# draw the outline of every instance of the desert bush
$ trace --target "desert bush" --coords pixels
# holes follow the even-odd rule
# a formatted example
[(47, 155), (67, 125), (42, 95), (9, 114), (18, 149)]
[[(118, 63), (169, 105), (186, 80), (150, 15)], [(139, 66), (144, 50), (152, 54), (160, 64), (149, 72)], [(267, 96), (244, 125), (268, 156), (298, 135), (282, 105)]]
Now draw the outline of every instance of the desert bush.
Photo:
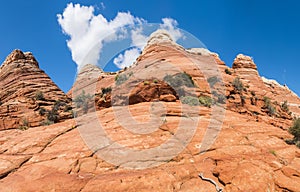
[(53, 106), (54, 110), (58, 111), (60, 108), (67, 105), (65, 102), (58, 100), (56, 100)]
[(222, 94), (218, 94), (217, 97), (217, 103), (224, 104), (226, 103), (226, 96)]
[(271, 102), (270, 98), (265, 96), (264, 99), (264, 107), (266, 108), (268, 104), (269, 106), (271, 104)]
[(65, 105), (64, 110), (64, 112), (71, 112), (69, 111), (73, 109), (72, 106), (69, 105)]
[(24, 130), (23, 131), (28, 129), (29, 127), (29, 122), (27, 118), (23, 118), (22, 121), (22, 123), (19, 127), (20, 130)]
[(148, 81), (144, 81), (143, 84), (146, 85), (150, 85), (150, 82)]
[(52, 122), (57, 123), (59, 120), (59, 116), (58, 112), (54, 106), (52, 109), (53, 110), (48, 111), (47, 116), (47, 120), (52, 121)]
[(108, 88), (102, 88), (101, 90), (103, 95), (111, 92), (112, 90), (112, 88), (110, 87), (106, 87)]
[(199, 100), (200, 105), (202, 105), (206, 107), (211, 107), (213, 105), (214, 101), (211, 97), (207, 96), (201, 96), (200, 95)]
[(220, 81), (218, 77), (217, 76), (213, 76), (213, 77), (208, 78), (208, 80), (207, 80), (210, 86), (213, 87), (216, 83)]
[(185, 97), (181, 97), (180, 99), (183, 104), (187, 104), (191, 106), (199, 106), (200, 103), (199, 102), (198, 98), (193, 96), (183, 96)]
[(275, 150), (269, 150), (269, 151), (272, 155), (277, 156), (277, 154)]
[(41, 91), (37, 91), (35, 95), (36, 100), (45, 100), (43, 93)]
[(176, 89), (175, 88), (176, 93), (178, 96), (180, 98), (184, 96), (189, 96), (186, 94), (188, 94), (186, 90), (185, 92), (185, 89), (181, 87)]
[(226, 74), (231, 75), (232, 75), (232, 72), (227, 68), (226, 67), (225, 72)]
[(267, 108), (270, 115), (275, 115), (276, 113), (276, 109), (273, 105), (269, 105), (271, 106), (267, 106), (269, 107)]
[(45, 108), (41, 107), (39, 110), (39, 114), (42, 116), (46, 114), (47, 110)]
[(276, 114), (276, 108), (275, 107), (272, 103), (269, 97), (264, 97), (264, 108), (268, 110), (269, 115), (273, 115)]
[(76, 105), (77, 108), (82, 108), (84, 113), (87, 113), (88, 111), (89, 103), (92, 99), (93, 98), (90, 94), (86, 94), (84, 90), (83, 90), (81, 94), (75, 97), (74, 101)]
[(71, 117), (73, 118), (77, 117), (77, 115), (76, 111), (72, 110), (70, 110), (69, 113), (71, 113)]
[(157, 84), (159, 82), (158, 79), (154, 79), (153, 82), (153, 83)]
[(129, 79), (129, 77), (133, 75), (133, 73), (131, 72), (128, 74), (118, 74), (115, 78), (116, 85), (121, 85), (122, 84)]
[(216, 98), (217, 96), (216, 102), (221, 104), (225, 104), (226, 103), (226, 99), (227, 99), (225, 95), (223, 94), (219, 94), (218, 92), (214, 91), (212, 93)]
[(193, 81), (191, 76), (188, 74), (184, 72), (185, 73), (180, 73), (173, 75), (166, 75), (163, 80), (168, 83), (171, 87), (176, 88), (183, 86), (190, 87), (194, 87), (194, 81)]
[(242, 82), (239, 77), (236, 77), (232, 83), (234, 87), (234, 89), (240, 92), (244, 90), (244, 86)]
[(286, 112), (289, 112), (288, 102), (285, 100), (281, 105), (281, 109)]
[(295, 119), (293, 124), (289, 129), (289, 133), (291, 133), (294, 137), (294, 142), (296, 142), (300, 141), (300, 118), (297, 118), (296, 121)]

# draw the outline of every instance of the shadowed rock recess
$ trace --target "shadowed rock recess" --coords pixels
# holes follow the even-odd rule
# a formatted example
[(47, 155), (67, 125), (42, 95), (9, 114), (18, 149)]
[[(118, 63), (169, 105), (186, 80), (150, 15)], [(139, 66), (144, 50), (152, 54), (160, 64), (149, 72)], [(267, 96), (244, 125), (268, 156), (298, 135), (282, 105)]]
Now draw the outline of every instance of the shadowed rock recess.
[[(300, 98), (286, 86), (282, 86), (275, 81), (260, 77), (257, 67), (251, 57), (240, 54), (236, 57), (231, 68), (227, 67), (217, 54), (201, 48), (186, 49), (178, 45), (164, 32), (156, 32), (151, 36), (147, 46), (132, 66), (115, 73), (107, 73), (93, 65), (86, 65), (78, 75), (76, 83), (66, 96), (39, 67), (38, 63), (32, 54), (16, 50), (5, 60), (0, 69), (0, 191), (30, 192), (35, 191), (68, 191), (72, 192), (111, 191), (121, 192), (126, 191), (162, 191), (198, 191), (235, 191), (300, 191), (300, 150), (294, 145), (288, 145), (285, 141), (294, 137), (287, 132), (295, 117), (300, 115)], [(191, 119), (200, 118), (194, 135), (185, 148), (176, 156), (160, 164), (161, 159), (151, 159), (150, 163), (159, 165), (145, 169), (126, 169), (126, 165), (134, 163), (127, 161), (118, 165), (108, 162), (89, 149), (82, 137), (81, 126), (98, 120), (110, 139), (126, 147), (138, 150), (150, 149), (159, 146), (175, 134), (182, 118)], [(214, 106), (218, 106), (225, 111), (221, 130), (212, 146), (205, 152), (200, 151), (205, 132), (212, 119)], [(136, 134), (123, 127), (135, 126), (134, 121), (147, 122), (153, 114), (162, 119), (157, 129), (148, 134)], [(51, 112), (58, 101), (63, 102), (58, 108), (59, 120), (55, 124), (39, 126), (48, 118), (47, 113)], [(133, 119), (122, 124), (119, 121), (123, 114), (116, 117), (116, 112), (125, 106)], [(214, 63), (220, 77), (213, 76), (214, 72), (207, 68), (207, 75), (201, 72)], [(75, 114), (82, 115), (80, 123), (72, 118), (68, 111), (73, 108)], [(165, 106), (163, 111), (155, 111), (149, 115), (154, 104)], [(195, 109), (186, 114), (181, 111), (185, 108)], [(288, 105), (288, 110), (281, 108), (285, 100)], [(45, 115), (39, 113), (41, 107), (46, 109)], [(86, 110), (79, 105), (86, 101)], [(190, 128), (188, 123), (184, 128), (187, 133)], [(71, 97), (77, 101), (71, 106)], [(266, 99), (271, 107), (266, 106)], [(96, 109), (96, 117), (92, 109)], [(74, 105), (79, 104), (78, 110)], [(25, 125), (27, 129), (20, 129)], [(195, 62), (200, 69), (195, 66)]]

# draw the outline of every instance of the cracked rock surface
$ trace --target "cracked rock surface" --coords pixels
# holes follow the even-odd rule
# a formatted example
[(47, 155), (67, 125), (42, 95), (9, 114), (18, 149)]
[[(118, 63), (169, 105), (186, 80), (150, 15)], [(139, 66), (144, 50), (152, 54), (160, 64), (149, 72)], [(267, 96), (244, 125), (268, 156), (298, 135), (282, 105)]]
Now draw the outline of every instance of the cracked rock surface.
[[(300, 98), (285, 86), (281, 86), (275, 81), (259, 77), (256, 65), (249, 56), (238, 55), (232, 68), (227, 67), (217, 54), (201, 49), (192, 49), (188, 51), (176, 44), (165, 34), (156, 33), (133, 66), (116, 73), (105, 73), (91, 64), (85, 67), (77, 83), (80, 90), (86, 88), (87, 93), (95, 87), (96, 91), (95, 103), (97, 112), (90, 111), (76, 120), (70, 119), (52, 125), (31, 127), (23, 131), (12, 127), (0, 128), (0, 192), (60, 191), (73, 192), (122, 192), (126, 191), (135, 192), (151, 191), (166, 192), (178, 192), (195, 191), (199, 192), (216, 191), (214, 183), (224, 191), (275, 191), (282, 192), (291, 191), (298, 192), (300, 188), (300, 149), (293, 145), (288, 145), (284, 140), (294, 138), (287, 131), (292, 124), (293, 118), (300, 115)], [(207, 77), (194, 66), (195, 61), (202, 71), (212, 76), (217, 70), (222, 80), (226, 100), (223, 105), (217, 105), (217, 112), (225, 111), (218, 116), (214, 116), (213, 107), (181, 105), (180, 98), (174, 90), (157, 78), (172, 72), (177, 73), (179, 69), (190, 75), (196, 86), (186, 90), (195, 97), (204, 96), (212, 96)], [(32, 55), (17, 51), (8, 57), (4, 64), (26, 60), (35, 70), (38, 65)], [(123, 74), (131, 75), (135, 84), (121, 85), (114, 90), (116, 79)], [(276, 114), (270, 115), (264, 105), (264, 97), (268, 97), (276, 110)], [(217, 129), (209, 129), (210, 122), (218, 122), (221, 117), (221, 128), (219, 134), (215, 135)], [(243, 90), (237, 91), (232, 83), (238, 77), (244, 86)], [(213, 144), (203, 151), (204, 138), (213, 139)], [(289, 112), (283, 110), (280, 104), (288, 100)], [(102, 88), (113, 88), (112, 93), (101, 94)], [(132, 99), (127, 107), (126, 100), (122, 100), (122, 94)], [(221, 85), (220, 80), (213, 83), (218, 92)], [(125, 153), (120, 146), (134, 150)], [(133, 151), (147, 151), (143, 156)], [(76, 89), (75, 85), (68, 95), (70, 97)], [(93, 129), (95, 124), (100, 125), (102, 129)], [(205, 176), (206, 180), (199, 179), (199, 174)], [(216, 62), (216, 69), (208, 68)], [(118, 104), (111, 108), (112, 101)], [(146, 165), (148, 169), (138, 169)], [(173, 142), (164, 145), (169, 139)], [(141, 77), (150, 77), (140, 81)], [(129, 114), (123, 113), (125, 108)], [(158, 152), (153, 150), (160, 147)], [(62, 93), (62, 98), (67, 97)], [(120, 99), (115, 101), (115, 96)], [(154, 73), (154, 77), (148, 76)], [(158, 66), (162, 69), (157, 71)], [(175, 154), (171, 153), (178, 149)]]

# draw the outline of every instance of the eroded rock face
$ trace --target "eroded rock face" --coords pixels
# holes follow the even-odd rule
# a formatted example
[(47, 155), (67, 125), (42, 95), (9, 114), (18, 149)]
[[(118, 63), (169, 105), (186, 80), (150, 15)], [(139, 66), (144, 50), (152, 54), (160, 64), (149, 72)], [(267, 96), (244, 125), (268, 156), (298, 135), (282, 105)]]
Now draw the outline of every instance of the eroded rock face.
[(129, 99), (129, 104), (133, 104), (145, 102), (149, 102), (157, 100), (173, 102), (179, 97), (176, 95), (176, 91), (169, 85), (166, 82), (160, 81), (146, 80), (138, 85), (130, 92)]
[(148, 41), (147, 45), (159, 44), (164, 43), (174, 43), (173, 39), (172, 38), (168, 33), (167, 31), (163, 30), (158, 30), (151, 34), (151, 35)]
[(250, 56), (242, 55), (244, 54), (239, 54), (234, 60), (232, 67), (234, 69), (252, 69), (257, 70), (257, 68), (256, 64), (255, 64)]
[[(289, 89), (274, 82), (263, 79), (259, 76), (255, 65), (250, 57), (241, 55), (237, 57), (231, 74), (225, 72), (226, 67), (223, 62), (218, 62), (216, 56), (209, 54), (200, 54), (196, 50), (184, 52), (182, 47), (174, 45), (167, 36), (162, 36), (167, 41), (157, 41), (153, 44), (148, 44), (134, 66), (117, 74), (108, 74), (89, 65), (83, 72), (96, 75), (89, 84), (88, 77), (78, 83), (82, 88), (91, 89), (96, 89), (98, 106), (96, 114), (89, 113), (82, 117), (81, 121), (68, 120), (57, 124), (29, 129), (25, 131), (15, 130), (0, 131), (0, 190), (8, 191), (95, 191), (217, 191), (212, 183), (199, 179), (198, 174), (203, 173), (204, 177), (212, 179), (225, 191), (299, 191), (300, 185), (300, 151), (296, 146), (286, 144), (284, 140), (293, 138), (287, 131), (292, 122), (292, 116), (280, 108), (280, 104), (285, 100), (289, 102), (290, 112), (299, 114), (300, 99), (295, 95), (291, 93)], [(114, 142), (135, 150), (145, 150), (154, 148), (161, 145), (176, 134), (181, 121), (192, 122), (199, 117), (194, 135), (185, 148), (174, 157), (166, 162), (169, 153), (159, 153), (155, 158), (134, 162), (131, 156), (124, 157), (121, 164), (114, 164), (88, 148), (86, 143), (82, 140), (83, 131), (92, 126), (94, 122), (100, 122), (105, 132), (100, 131), (101, 139), (108, 137)], [(222, 124), (222, 128), (216, 140), (209, 150), (200, 152), (204, 137), (210, 123), (216, 121), (213, 117), (211, 108), (202, 106), (192, 107), (188, 105), (182, 105), (174, 89), (162, 81), (166, 74), (172, 75), (183, 71), (190, 75), (195, 84), (189, 91), (193, 96), (212, 95), (207, 80), (220, 72), (225, 88), (226, 105), (222, 106), (226, 110)], [(152, 118), (160, 120), (159, 127), (149, 134), (135, 134), (127, 127), (145, 129)], [(130, 98), (134, 101), (127, 106), (119, 105), (112, 108), (110, 101), (119, 95)], [(264, 107), (264, 96), (269, 96), (278, 113), (270, 116)], [(158, 165), (147, 169), (138, 170), (126, 169), (126, 165), (145, 163)], [(241, 80), (245, 89), (236, 91), (232, 83), (237, 76)], [(192, 127), (190, 123), (184, 123), (184, 130), (180, 131), (180, 136), (187, 134)], [(211, 78), (215, 80), (214, 87), (221, 90), (221, 84), (217, 78)], [(123, 109), (129, 110), (130, 116), (119, 112)], [(155, 105), (163, 105), (163, 110), (156, 110)], [(100, 133), (91, 131), (91, 138)], [(115, 148), (111, 151), (118, 153), (121, 148)], [(182, 110), (187, 109), (193, 109), (187, 114)], [(215, 63), (216, 69), (208, 68)], [(116, 154), (108, 157), (115, 159)], [(159, 92), (156, 88), (164, 90)], [(150, 115), (149, 111), (155, 112)]]
[[(169, 162), (144, 170), (128, 170), (106, 162), (87, 148), (78, 131), (74, 126), (76, 122), (71, 120), (51, 126), (34, 128), (25, 131), (15, 130), (1, 131), (0, 159), (0, 186), (3, 191), (45, 191), (54, 190), (77, 191), (96, 191), (100, 189), (104, 191), (191, 191), (216, 191), (211, 183), (201, 180), (197, 175), (201, 173), (217, 182), (219, 186), (227, 191), (280, 191), (284, 189), (297, 192), (300, 181), (299, 173), (300, 151), (294, 146), (287, 145), (282, 138), (290, 138), (289, 134), (285, 131), (267, 123), (258, 122), (253, 118), (234, 112), (228, 111), (220, 134), (215, 144), (205, 153), (200, 154), (199, 150), (205, 129), (210, 120), (210, 111), (206, 108), (201, 108), (201, 122), (194, 137), (185, 150)], [(166, 123), (157, 131), (149, 135), (138, 135), (132, 134), (119, 125), (115, 118), (115, 113), (113, 109), (109, 108), (101, 110), (97, 114), (109, 137), (125, 146), (142, 150), (157, 146), (162, 143), (176, 132), (176, 126), (179, 122), (181, 111), (179, 103), (167, 102), (167, 109)], [(151, 104), (145, 102), (130, 106), (131, 115), (140, 121), (144, 121)], [(87, 124), (98, 119), (92, 114), (87, 114)], [(128, 124), (133, 126), (135, 122), (128, 122)]]
[[(276, 107), (277, 115), (279, 114), (286, 119), (291, 119), (292, 115), (296, 117), (300, 115), (300, 100), (298, 96), (294, 93), (285, 85), (281, 85), (274, 80), (270, 80), (259, 75), (256, 64), (253, 61), (250, 56), (239, 54), (235, 59), (232, 68), (234, 72), (232, 75), (224, 75), (225, 80), (229, 92), (233, 90), (232, 83), (235, 78), (240, 78), (244, 85), (244, 90), (242, 94), (233, 95), (229, 96), (229, 102), (235, 103), (233, 106), (229, 107), (233, 110), (237, 110), (244, 113), (249, 113), (263, 114), (261, 108), (264, 104), (264, 98), (266, 97), (270, 98), (272, 102), (276, 104), (275, 107)], [(283, 102), (287, 100), (291, 115), (284, 114), (280, 106)], [(237, 107), (241, 102), (241, 96), (246, 99), (245, 106), (241, 108)], [(234, 101), (230, 99), (231, 96), (235, 97)], [(257, 103), (254, 106), (250, 103)], [(266, 118), (261, 117), (262, 120)]]
[(33, 53), (24, 53), (19, 50), (14, 50), (5, 60), (0, 69), (0, 99), (1, 103), (0, 108), (0, 130), (23, 127), (30, 127), (39, 126), (42, 121), (46, 119), (45, 115), (40, 115), (39, 111), (42, 107), (46, 110), (51, 109), (55, 102), (59, 100), (67, 104), (71, 101), (66, 96), (48, 76), (45, 72), (40, 69), (38, 63), (32, 54)]

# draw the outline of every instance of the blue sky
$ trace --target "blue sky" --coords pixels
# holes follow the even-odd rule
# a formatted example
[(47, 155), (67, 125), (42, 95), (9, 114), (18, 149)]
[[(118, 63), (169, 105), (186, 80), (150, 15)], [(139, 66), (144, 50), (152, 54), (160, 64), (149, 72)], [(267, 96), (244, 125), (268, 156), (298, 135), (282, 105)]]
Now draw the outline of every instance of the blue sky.
[(294, 0), (281, 1), (277, 0), (266, 0), (262, 1), (256, 0), (187, 0), (183, 1), (175, 0), (151, 0), (147, 1), (133, 0), (106, 0), (100, 1), (92, 0), (72, 1), (54, 0), (50, 1), (30, 0), (26, 1), (20, 0), (14, 1), (3, 1), (0, 7), (0, 59), (1, 63), (12, 50), (17, 48), (26, 51), (32, 51), (39, 62), (41, 67), (63, 91), (67, 92), (73, 84), (77, 66), (73, 60), (66, 42), (69, 37), (62, 33), (62, 29), (57, 20), (57, 14), (62, 14), (68, 3), (72, 2), (95, 7), (95, 14), (101, 14), (109, 20), (114, 19), (119, 11), (130, 12), (133, 16), (142, 18), (152, 23), (161, 23), (161, 19), (171, 17), (179, 23), (178, 27), (194, 35), (204, 43), (208, 49), (218, 53), (227, 65), (231, 66), (233, 60), (238, 53), (243, 53), (253, 57), (261, 75), (278, 81), (282, 84), (286, 84), (300, 96), (300, 85), (298, 81), (300, 45), (300, 1)]

